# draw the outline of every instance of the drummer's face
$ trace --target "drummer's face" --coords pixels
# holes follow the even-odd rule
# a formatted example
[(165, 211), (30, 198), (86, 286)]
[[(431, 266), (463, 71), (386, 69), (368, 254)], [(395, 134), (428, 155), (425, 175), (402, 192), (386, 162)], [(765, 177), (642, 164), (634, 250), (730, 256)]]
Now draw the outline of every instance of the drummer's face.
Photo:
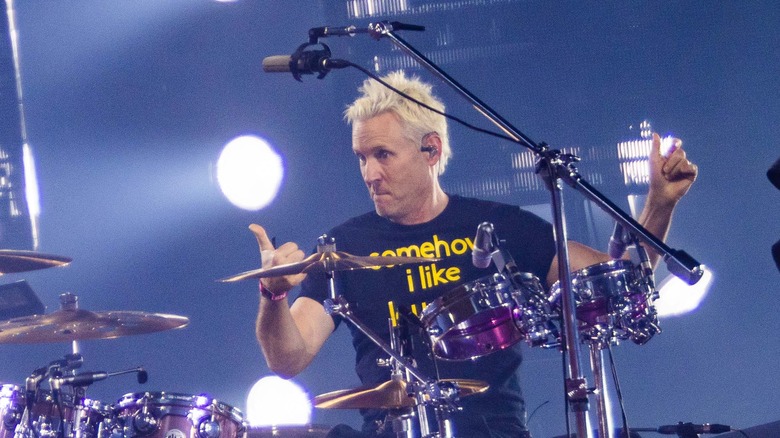
[(412, 141), (405, 136), (401, 123), (394, 113), (386, 112), (371, 118), (355, 122), (353, 126), (353, 150), (359, 160), (361, 173), (375, 206), (376, 213), (397, 223), (406, 224), (420, 223), (417, 219), (424, 208), (433, 190), (433, 180), (435, 173), (427, 158), (429, 155), (420, 151), (420, 143)]

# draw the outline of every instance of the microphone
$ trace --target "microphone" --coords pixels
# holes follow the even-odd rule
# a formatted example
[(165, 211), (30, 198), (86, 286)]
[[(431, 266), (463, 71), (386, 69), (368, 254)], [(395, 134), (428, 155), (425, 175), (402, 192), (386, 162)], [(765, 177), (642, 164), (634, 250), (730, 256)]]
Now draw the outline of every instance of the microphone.
[(778, 159), (770, 168), (767, 172), (767, 176), (769, 180), (776, 188), (780, 189), (780, 159)]
[(472, 252), (472, 262), (475, 267), (480, 268), (487, 268), (490, 264), (494, 247), (493, 242), (494, 227), (492, 223), (488, 222), (483, 222), (478, 227), (474, 240), (474, 244)]
[(665, 434), (670, 435), (677, 434), (682, 436), (694, 434), (716, 434), (728, 432), (732, 430), (731, 426), (719, 424), (713, 424), (707, 423), (701, 424), (683, 423), (681, 422), (676, 425), (669, 425), (661, 426), (656, 430), (660, 434)]
[(264, 72), (269, 73), (292, 73), (295, 78), (300, 81), (300, 74), (318, 74), (321, 78), (331, 70), (345, 68), (351, 65), (349, 61), (330, 58), (330, 50), (311, 50), (307, 51), (297, 52), (293, 55), (275, 55), (264, 58), (262, 64)]
[(63, 385), (78, 386), (87, 386), (95, 382), (107, 379), (111, 375), (106, 372), (88, 372), (76, 375), (56, 378), (52, 378), (52, 382), (56, 382), (57, 386)]
[(137, 371), (137, 380), (139, 384), (145, 384), (148, 380), (148, 372), (143, 368), (139, 368)]
[(620, 222), (616, 222), (613, 232), (609, 240), (607, 254), (613, 259), (621, 259), (628, 245), (627, 238), (624, 228)]

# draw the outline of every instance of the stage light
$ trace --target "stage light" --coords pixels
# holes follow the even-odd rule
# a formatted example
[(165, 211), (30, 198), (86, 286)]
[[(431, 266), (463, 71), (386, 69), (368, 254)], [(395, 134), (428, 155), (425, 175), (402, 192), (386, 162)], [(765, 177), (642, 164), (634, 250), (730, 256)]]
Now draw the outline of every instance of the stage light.
[(695, 285), (689, 285), (682, 280), (670, 274), (660, 284), (658, 288), (659, 294), (659, 299), (655, 300), (655, 306), (659, 317), (663, 317), (676, 316), (688, 313), (696, 309), (704, 299), (713, 281), (713, 273), (705, 266), (703, 266), (704, 273), (701, 279)]
[(308, 395), (305, 390), (291, 380), (287, 380), (274, 376), (266, 376), (257, 381), (250, 391), (247, 400), (246, 418), (250, 425), (255, 427), (266, 426), (297, 425), (309, 425), (311, 421), (312, 406)]
[(225, 197), (233, 204), (242, 209), (254, 211), (264, 208), (274, 200), (283, 181), (284, 171), (282, 159), (266, 141), (257, 136), (239, 136), (232, 140), (223, 148), (217, 163), (217, 181)]

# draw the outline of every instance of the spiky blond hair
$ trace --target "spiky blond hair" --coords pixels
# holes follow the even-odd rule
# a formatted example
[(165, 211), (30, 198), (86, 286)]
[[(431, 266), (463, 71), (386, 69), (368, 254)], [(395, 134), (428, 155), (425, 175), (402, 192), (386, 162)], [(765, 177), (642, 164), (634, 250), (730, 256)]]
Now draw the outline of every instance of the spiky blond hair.
[[(355, 101), (348, 105), (344, 113), (344, 117), (350, 124), (371, 118), (385, 112), (393, 112), (399, 119), (403, 127), (407, 139), (419, 145), (425, 135), (432, 132), (437, 132), (442, 142), (442, 148), (440, 158), (437, 164), (437, 171), (439, 175), (443, 174), (452, 152), (449, 141), (447, 122), (445, 117), (419, 105), (399, 95), (373, 79), (367, 79), (358, 90), (361, 94)], [(437, 110), (444, 112), (445, 108), (444, 104), (432, 94), (432, 86), (423, 82), (416, 76), (408, 77), (400, 70), (388, 74), (381, 79), (400, 91)]]

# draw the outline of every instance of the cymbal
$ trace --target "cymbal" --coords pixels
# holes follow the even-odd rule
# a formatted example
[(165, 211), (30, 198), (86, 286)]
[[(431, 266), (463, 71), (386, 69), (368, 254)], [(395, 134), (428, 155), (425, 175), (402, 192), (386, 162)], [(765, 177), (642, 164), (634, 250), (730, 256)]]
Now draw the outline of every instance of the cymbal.
[(0, 250), (0, 275), (5, 274), (23, 272), (59, 266), (63, 266), (70, 263), (72, 259), (65, 257), (40, 253), (32, 251), (20, 250)]
[[(331, 409), (396, 409), (415, 406), (415, 399), (408, 396), (406, 381), (393, 379), (374, 387), (364, 387), (353, 389), (340, 390), (316, 396), (314, 400), (314, 406), (318, 408)], [(463, 379), (444, 379), (440, 381), (456, 384), (459, 396), (463, 397), (487, 391), (489, 385), (483, 381)]]
[(61, 309), (49, 314), (14, 318), (0, 323), (0, 344), (22, 344), (68, 342), (76, 340), (95, 339), (107, 339), (125, 336), (157, 332), (186, 326), (189, 322), (188, 318), (181, 316), (133, 311), (117, 311), (95, 312), (79, 309)]
[(312, 254), (305, 259), (299, 262), (281, 265), (266, 269), (262, 268), (248, 271), (218, 280), (222, 282), (233, 282), (253, 278), (259, 278), (274, 277), (304, 273), (353, 270), (396, 265), (439, 261), (439, 258), (389, 256), (356, 256), (342, 251), (326, 251)]

